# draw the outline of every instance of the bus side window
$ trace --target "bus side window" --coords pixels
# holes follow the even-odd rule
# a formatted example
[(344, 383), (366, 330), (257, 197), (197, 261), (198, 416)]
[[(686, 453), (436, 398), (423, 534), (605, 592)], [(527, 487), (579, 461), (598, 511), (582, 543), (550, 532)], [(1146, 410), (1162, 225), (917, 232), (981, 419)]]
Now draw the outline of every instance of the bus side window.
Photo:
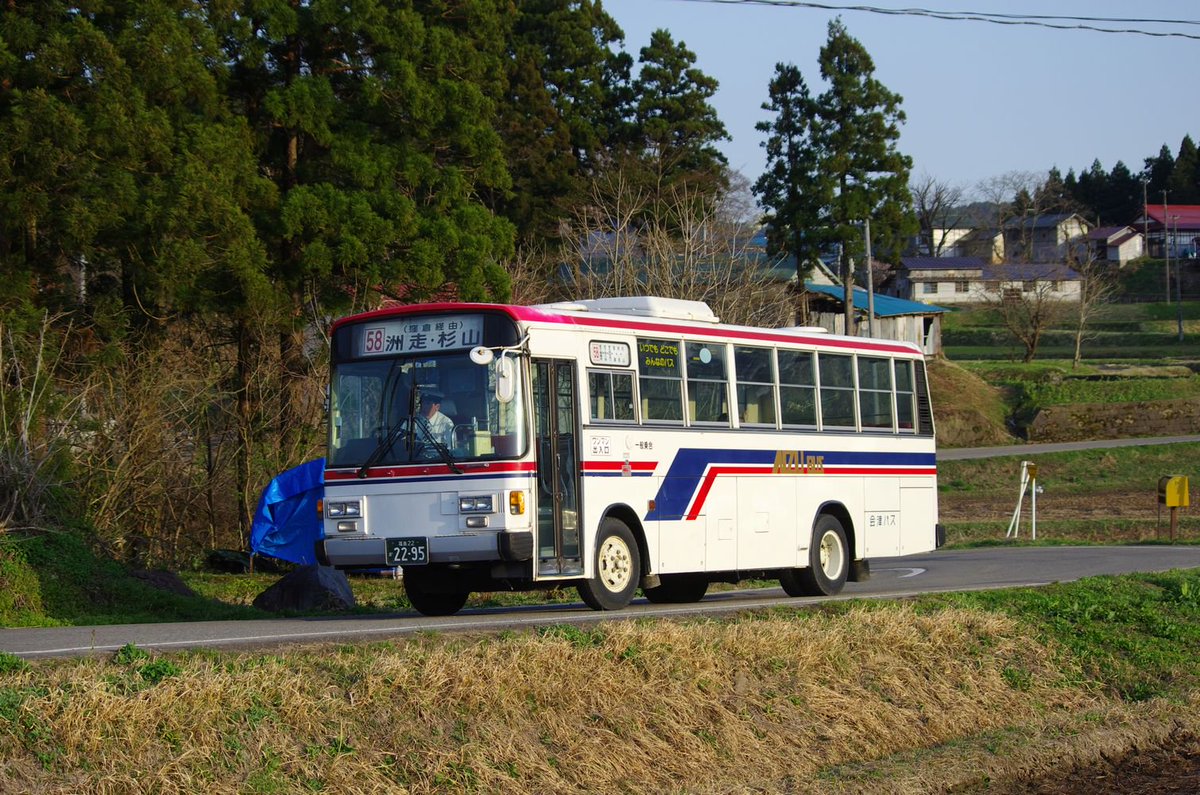
[(787, 427), (800, 427), (815, 428), (817, 424), (814, 354), (810, 352), (779, 349), (778, 353), (781, 413), (783, 425)]
[(680, 362), (680, 343), (676, 340), (638, 338), (639, 391), (642, 403), (642, 419), (652, 421), (682, 422), (682, 370)]
[(631, 422), (635, 420), (633, 397), (633, 373), (588, 370), (588, 389), (590, 409), (590, 417), (592, 421)]
[(856, 430), (855, 411), (855, 384), (853, 362), (853, 357), (846, 355), (821, 353), (818, 357), (818, 369), (820, 380), (821, 425), (823, 429), (835, 428), (845, 430)]
[(910, 433), (915, 432), (915, 386), (912, 371), (913, 364), (909, 361), (898, 360), (894, 362), (895, 368), (896, 402), (898, 427), (901, 432)]
[(729, 424), (728, 391), (725, 363), (726, 348), (724, 344), (686, 342), (685, 346), (687, 367), (688, 401), (688, 422), (697, 423)]
[(891, 431), (893, 427), (892, 404), (892, 368), (890, 359), (864, 356), (859, 356), (857, 360), (858, 374), (858, 392), (861, 423), (864, 430), (869, 429)]
[(764, 425), (774, 427), (776, 423), (775, 375), (774, 358), (771, 349), (736, 346), (734, 350), (734, 365), (736, 374), (738, 414), (741, 425)]

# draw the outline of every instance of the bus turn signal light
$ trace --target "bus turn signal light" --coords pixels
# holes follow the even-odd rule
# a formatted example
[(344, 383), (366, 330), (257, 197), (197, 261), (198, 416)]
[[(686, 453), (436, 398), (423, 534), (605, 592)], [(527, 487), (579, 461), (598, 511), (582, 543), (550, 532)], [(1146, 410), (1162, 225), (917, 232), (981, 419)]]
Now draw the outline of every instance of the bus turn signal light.
[(515, 515), (523, 515), (525, 512), (525, 491), (511, 491), (509, 497), (510, 514)]

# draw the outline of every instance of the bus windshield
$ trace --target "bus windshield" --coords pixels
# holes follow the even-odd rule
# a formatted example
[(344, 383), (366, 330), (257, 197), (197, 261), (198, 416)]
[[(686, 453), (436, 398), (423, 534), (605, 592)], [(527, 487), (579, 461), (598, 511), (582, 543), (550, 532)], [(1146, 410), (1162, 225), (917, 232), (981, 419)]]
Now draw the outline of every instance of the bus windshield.
[(502, 403), (495, 397), (497, 359), (485, 366), (473, 363), (465, 350), (434, 355), (384, 357), (335, 363), (330, 390), (329, 467), (358, 467), (443, 462), (454, 468), (455, 462), (517, 457), (526, 450), (521, 389), (511, 402)]

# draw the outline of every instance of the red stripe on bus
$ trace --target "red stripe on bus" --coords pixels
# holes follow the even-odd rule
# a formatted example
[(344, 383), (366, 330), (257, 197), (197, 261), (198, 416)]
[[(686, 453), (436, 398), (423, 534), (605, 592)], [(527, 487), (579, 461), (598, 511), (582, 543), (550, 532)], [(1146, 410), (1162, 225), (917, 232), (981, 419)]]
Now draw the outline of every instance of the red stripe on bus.
[[(367, 478), (380, 477), (390, 478), (423, 477), (434, 475), (456, 474), (446, 464), (431, 464), (424, 465), (383, 466), (371, 468), (367, 473)], [(485, 475), (534, 472), (536, 468), (536, 462), (508, 462), (485, 465), (464, 463), (459, 465), (463, 475)], [(332, 470), (326, 469), (325, 481), (358, 479), (358, 469)]]
[[(774, 467), (731, 467), (713, 466), (707, 470), (691, 508), (685, 518), (689, 522), (697, 519), (717, 476), (730, 474), (751, 475), (771, 474), (775, 473)], [(821, 472), (812, 471), (807, 473), (795, 472), (779, 473), (809, 476), (816, 475), (936, 475), (936, 468), (920, 469), (880, 468), (838, 468), (836, 469), (826, 469)]]

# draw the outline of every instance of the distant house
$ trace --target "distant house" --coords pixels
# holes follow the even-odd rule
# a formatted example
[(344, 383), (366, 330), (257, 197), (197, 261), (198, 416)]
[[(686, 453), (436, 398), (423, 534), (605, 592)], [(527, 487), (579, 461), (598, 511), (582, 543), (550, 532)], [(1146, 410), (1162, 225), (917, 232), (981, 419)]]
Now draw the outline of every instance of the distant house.
[(974, 231), (971, 227), (937, 227), (922, 229), (916, 236), (911, 239), (908, 247), (911, 254), (915, 256), (930, 256), (929, 251), (936, 257), (955, 257), (968, 255), (963, 246), (964, 239), (972, 235)]
[[(876, 293), (874, 299), (873, 338), (915, 342), (928, 355), (936, 355), (941, 353), (941, 315), (947, 312), (945, 308)], [(856, 328), (845, 332), (844, 289), (841, 285), (828, 284), (806, 281), (804, 286), (809, 294), (810, 316), (814, 322), (832, 333), (866, 335), (869, 297), (865, 289), (856, 286), (853, 291), (853, 305)]]
[(1144, 236), (1130, 226), (1110, 226), (1093, 229), (1087, 234), (1092, 256), (1098, 261), (1115, 263), (1120, 267), (1144, 254)]
[(976, 257), (942, 258), (920, 257), (903, 257), (892, 290), (898, 297), (942, 304), (968, 304), (994, 300), (1005, 294), (1010, 295), (1042, 291), (1059, 296), (1062, 300), (1077, 301), (1080, 293), (1080, 275), (1063, 263), (1015, 263), (993, 264)]
[(1200, 239), (1200, 205), (1148, 205), (1142, 217), (1133, 224), (1133, 228), (1144, 230), (1147, 238), (1145, 246), (1150, 257), (1163, 258), (1168, 254), (1172, 257), (1193, 258), (1197, 256), (1198, 246)]
[(1003, 261), (1005, 256), (1004, 235), (1000, 229), (981, 227), (969, 231), (969, 233), (959, 238), (956, 243), (959, 258), (974, 258), (986, 263), (991, 263)]
[(1067, 261), (1071, 253), (1070, 246), (1081, 242), (1085, 239), (1092, 225), (1080, 215), (1073, 213), (1043, 214), (1011, 219), (1004, 224), (1004, 257), (1006, 261), (1041, 262), (1056, 262)]

